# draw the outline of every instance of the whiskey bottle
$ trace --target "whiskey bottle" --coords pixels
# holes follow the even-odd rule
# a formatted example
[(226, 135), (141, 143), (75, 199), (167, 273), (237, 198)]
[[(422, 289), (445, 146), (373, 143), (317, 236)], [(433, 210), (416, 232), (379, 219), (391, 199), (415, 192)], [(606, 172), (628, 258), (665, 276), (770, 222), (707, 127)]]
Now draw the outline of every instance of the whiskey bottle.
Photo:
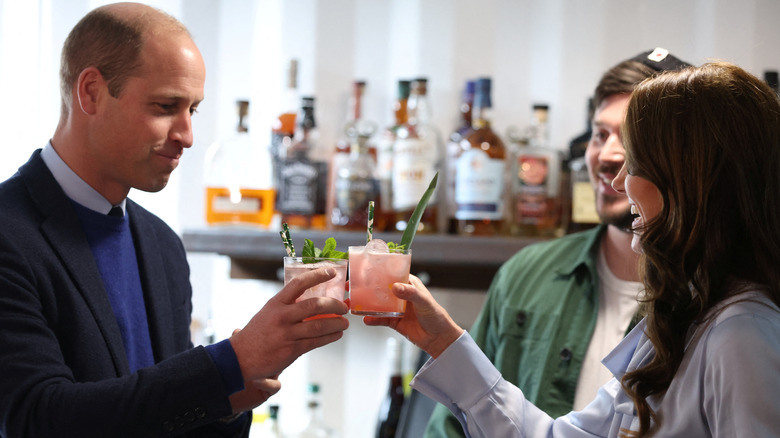
[(387, 226), (383, 229), (379, 229), (375, 226), (375, 231), (386, 231), (395, 230), (395, 217), (392, 207), (392, 190), (393, 154), (395, 143), (398, 137), (397, 135), (399, 128), (408, 123), (408, 105), (410, 94), (410, 89), (411, 81), (407, 80), (399, 80), (397, 84), (397, 100), (393, 103), (394, 120), (393, 124), (387, 127), (380, 137), (377, 146), (377, 169), (380, 182), (380, 191), (382, 202), (381, 208), (382, 220)]
[(327, 171), (327, 162), (323, 160), (322, 154), (318, 154), (320, 147), (317, 137), (316, 121), (314, 115), (314, 97), (303, 97), (302, 102), (300, 123), (293, 143), (281, 145), (284, 157), (279, 161), (280, 168), (277, 209), (282, 215), (281, 221), (291, 227), (325, 229), (325, 204), (324, 200)]
[(555, 237), (563, 234), (562, 222), (561, 183), (562, 153), (551, 147), (549, 142), (548, 121), (549, 107), (545, 104), (535, 104), (533, 108), (534, 120), (531, 130), (528, 147), (518, 149), (511, 163), (511, 192), (512, 220), (510, 230), (513, 235), (547, 237)]
[(335, 436), (334, 431), (326, 424), (322, 414), (322, 410), (319, 392), (319, 385), (315, 383), (309, 383), (309, 401), (307, 402), (308, 416), (306, 424), (303, 430), (295, 436), (298, 438), (330, 438)]
[[(339, 168), (334, 169), (335, 176), (333, 197), (334, 203), (330, 215), (330, 224), (333, 229), (342, 230), (365, 230), (368, 222), (368, 207), (369, 201), (374, 201), (375, 205), (381, 205), (378, 176), (375, 161), (369, 151), (369, 140), (376, 130), (376, 125), (365, 120), (361, 120), (347, 127), (347, 136), (352, 139), (350, 147), (348, 160)], [(384, 227), (383, 223), (377, 223), (375, 215), (375, 227)]]
[(387, 341), (387, 347), (388, 359), (391, 365), (391, 371), (387, 391), (380, 407), (377, 426), (376, 438), (395, 438), (398, 426), (402, 409), (405, 399), (405, 395), (403, 381), (402, 356), (402, 349), (403, 345), (396, 339), (391, 337)]
[(445, 162), (444, 185), (444, 208), (447, 220), (447, 233), (452, 234), (457, 234), (457, 220), (455, 216), (456, 211), (455, 194), (455, 181), (457, 156), (461, 153), (461, 142), (472, 130), (472, 109), (474, 101), (475, 87), (475, 80), (467, 80), (466, 84), (463, 92), (459, 109), (461, 117), (459, 126), (451, 133), (446, 146), (445, 155)]
[(461, 143), (461, 150), (456, 157), (455, 192), (456, 212), (458, 235), (497, 235), (503, 233), (504, 209), (504, 174), (506, 154), (506, 148), (500, 137), (492, 130), (490, 122), (491, 100), (491, 78), (479, 78), (476, 83), (473, 124), (473, 130)]
[(570, 189), (571, 211), (567, 229), (567, 233), (582, 231), (596, 226), (600, 221), (596, 208), (595, 193), (588, 172), (585, 156), (588, 144), (592, 135), (593, 100), (589, 99), (588, 105), (587, 120), (585, 131), (570, 141), (570, 160), (569, 164), (570, 174)]
[(233, 134), (210, 145), (206, 153), (204, 176), (206, 187), (206, 222), (210, 225), (221, 225), (238, 224), (264, 226), (269, 226), (273, 218), (275, 194), (271, 180), (270, 158), (265, 147), (261, 146), (250, 133), (247, 121), (249, 112), (249, 101), (242, 100), (237, 102), (238, 116), (238, 123)]
[[(335, 149), (330, 158), (330, 170), (326, 189), (327, 197), (326, 215), (331, 225), (337, 201), (336, 197), (337, 193), (336, 184), (339, 170), (345, 167), (350, 161), (350, 154), (352, 146), (357, 140), (354, 136), (358, 132), (373, 132), (377, 129), (373, 122), (363, 118), (363, 100), (367, 85), (365, 80), (356, 80), (352, 82), (352, 87), (348, 103), (348, 109), (343, 131), (344, 136), (337, 141)], [(369, 138), (363, 139), (376, 168), (376, 149)], [(375, 229), (379, 230), (377, 222), (375, 220)], [(376, 209), (381, 210), (381, 205)], [(375, 214), (380, 214), (378, 210)]]
[[(397, 129), (396, 140), (392, 148), (392, 168), (391, 177), (392, 209), (395, 214), (393, 230), (404, 232), (409, 218), (434, 176), (438, 172), (441, 159), (439, 134), (431, 123), (430, 105), (427, 96), (427, 79), (419, 78), (412, 81), (408, 108), (409, 120)], [(435, 191), (417, 227), (417, 233), (435, 233), (437, 229), (437, 217), (438, 207), (437, 196)]]

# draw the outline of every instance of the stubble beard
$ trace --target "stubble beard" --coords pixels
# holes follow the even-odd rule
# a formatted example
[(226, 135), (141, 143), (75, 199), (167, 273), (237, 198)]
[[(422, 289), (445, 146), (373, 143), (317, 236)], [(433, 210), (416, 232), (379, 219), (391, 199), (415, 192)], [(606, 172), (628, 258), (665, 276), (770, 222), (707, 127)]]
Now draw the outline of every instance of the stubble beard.
[[(623, 196), (600, 196), (597, 202), (597, 210), (601, 223), (614, 226), (625, 232), (632, 232), (631, 225), (633, 221), (633, 217), (630, 212), (630, 207), (625, 202), (626, 198)], [(621, 203), (625, 204), (624, 209), (617, 205)]]

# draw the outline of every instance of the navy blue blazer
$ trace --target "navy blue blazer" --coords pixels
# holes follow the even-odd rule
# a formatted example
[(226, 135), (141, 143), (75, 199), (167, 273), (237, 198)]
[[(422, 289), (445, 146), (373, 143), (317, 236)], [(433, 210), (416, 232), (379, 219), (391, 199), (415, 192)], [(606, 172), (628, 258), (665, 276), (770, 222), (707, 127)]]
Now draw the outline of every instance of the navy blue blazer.
[[(214, 421), (231, 413), (228, 396), (218, 370), (203, 347), (192, 348), (189, 329), (192, 305), (189, 269), (180, 239), (162, 220), (132, 201), (127, 200), (127, 210), (135, 243), (156, 365), (130, 373), (120, 332), (90, 248), (74, 208), (42, 160), (38, 149), (16, 174), (0, 185), (0, 437), (15, 437), (230, 436)], [(248, 425), (236, 435), (246, 436)]]

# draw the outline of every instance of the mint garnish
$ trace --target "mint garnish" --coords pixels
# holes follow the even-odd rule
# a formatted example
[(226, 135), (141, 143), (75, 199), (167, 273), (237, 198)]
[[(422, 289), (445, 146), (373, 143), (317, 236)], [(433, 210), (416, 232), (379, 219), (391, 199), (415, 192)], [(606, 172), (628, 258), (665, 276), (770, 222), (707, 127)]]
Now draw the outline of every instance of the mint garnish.
[(304, 246), (302, 250), (302, 255), (303, 263), (315, 263), (314, 258), (348, 259), (348, 254), (344, 252), (336, 250), (336, 240), (331, 237), (326, 240), (324, 247), (322, 249), (315, 247), (313, 241), (309, 239), (305, 239)]

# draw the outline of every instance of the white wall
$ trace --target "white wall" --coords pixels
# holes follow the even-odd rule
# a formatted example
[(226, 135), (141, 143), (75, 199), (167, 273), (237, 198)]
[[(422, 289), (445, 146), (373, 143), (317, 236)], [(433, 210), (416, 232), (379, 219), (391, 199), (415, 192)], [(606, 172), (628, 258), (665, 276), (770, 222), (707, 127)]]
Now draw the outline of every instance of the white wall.
[[(616, 62), (660, 45), (681, 58), (696, 64), (711, 58), (731, 60), (760, 76), (766, 69), (780, 69), (780, 3), (775, 0), (586, 0), (218, 0), (164, 0), (148, 2), (178, 17), (188, 25), (207, 62), (206, 98), (194, 122), (196, 144), (186, 154), (169, 187), (159, 194), (131, 193), (133, 198), (159, 214), (177, 230), (203, 227), (202, 162), (207, 145), (234, 127), (234, 100), (247, 97), (252, 101), (250, 121), (254, 133), (267, 137), (270, 123), (280, 105), (285, 65), (291, 56), (300, 59), (300, 91), (316, 95), (321, 139), (331, 146), (340, 136), (351, 80), (358, 78), (368, 80), (367, 116), (384, 125), (390, 122), (396, 80), (427, 75), (435, 122), (445, 135), (456, 125), (459, 94), (465, 80), (482, 74), (494, 77), (494, 128), (502, 134), (511, 126), (528, 124), (532, 102), (550, 103), (552, 142), (562, 147), (585, 127), (585, 103), (601, 73)], [(59, 102), (56, 74), (60, 47), (68, 31), (86, 11), (103, 2), (80, 0), (0, 0), (0, 172), (3, 180), (50, 138), (57, 121)], [(273, 399), (283, 404), (282, 419), (290, 428), (303, 409), (306, 382), (311, 378), (322, 382), (327, 420), (346, 438), (372, 436), (376, 409), (385, 385), (384, 341), (389, 331), (365, 327), (355, 318), (344, 340), (302, 358), (282, 375), (284, 390)], [(272, 283), (228, 280), (226, 259), (197, 253), (191, 257), (197, 319), (205, 319), (211, 309), (221, 337), (243, 324), (279, 286)], [(435, 292), (464, 326), (470, 324), (481, 304), (482, 294)]]

